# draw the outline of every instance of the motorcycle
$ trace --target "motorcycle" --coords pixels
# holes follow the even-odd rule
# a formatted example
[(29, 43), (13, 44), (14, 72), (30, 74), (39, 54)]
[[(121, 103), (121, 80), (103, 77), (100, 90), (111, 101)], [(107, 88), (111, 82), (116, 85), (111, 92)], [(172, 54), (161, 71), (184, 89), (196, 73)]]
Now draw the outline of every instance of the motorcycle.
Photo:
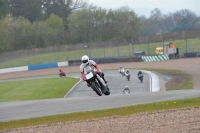
[(128, 81), (130, 80), (130, 74), (129, 70), (126, 70), (125, 73), (125, 75)]
[(142, 84), (143, 80), (143, 76), (144, 77), (142, 73), (140, 73), (139, 75), (138, 73), (138, 78), (141, 82)]
[(85, 81), (87, 81), (92, 89), (94, 90), (92, 91), (95, 91), (97, 95), (102, 96), (102, 94), (109, 95), (110, 95), (110, 92), (108, 86), (104, 81), (99, 75), (96, 71), (92, 70), (92, 68), (88, 66), (89, 67), (84, 68), (84, 71)]
[(129, 94), (130, 93), (130, 89), (127, 87), (129, 86), (125, 86), (124, 90), (123, 91), (124, 94)]
[(120, 66), (119, 71), (119, 73), (123, 76), (125, 76), (125, 72), (124, 68)]
[(66, 74), (63, 72), (62, 72), (58, 74), (60, 75), (58, 76), (63, 77), (63, 76), (66, 77)]

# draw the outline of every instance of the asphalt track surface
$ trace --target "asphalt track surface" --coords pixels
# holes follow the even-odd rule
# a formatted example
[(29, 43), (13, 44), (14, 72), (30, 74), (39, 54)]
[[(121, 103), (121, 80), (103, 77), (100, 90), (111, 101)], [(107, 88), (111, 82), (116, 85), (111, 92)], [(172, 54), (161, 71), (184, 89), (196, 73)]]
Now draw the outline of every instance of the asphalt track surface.
[[(10, 102), (0, 102), (0, 121), (8, 121), (21, 119), (25, 119), (29, 118), (46, 116), (58, 114), (65, 114), (74, 112), (78, 112), (105, 109), (121, 107), (154, 102), (169, 100), (186, 99), (184, 98), (198, 97), (200, 94), (200, 89), (184, 90), (177, 91), (155, 92), (150, 92), (150, 86), (149, 82), (151, 82), (149, 74), (144, 73), (144, 82), (140, 83), (136, 75), (138, 71), (131, 71), (131, 80), (129, 81), (124, 77), (122, 77), (117, 71), (111, 70), (113, 71), (105, 71), (106, 78), (109, 82), (108, 83), (111, 93), (108, 97), (104, 95), (100, 97), (96, 95), (96, 93), (90, 88), (86, 86), (86, 83), (81, 81), (73, 87), (73, 89), (67, 94), (66, 94), (64, 98), (53, 99), (37, 100), (24, 101)], [(56, 75), (49, 76), (45, 76), (25, 78), (21, 78), (16, 80), (26, 80), (42, 78), (52, 78), (59, 77)], [(125, 86), (129, 86), (131, 93), (129, 94), (123, 94), (123, 90)], [(74, 73), (68, 76), (72, 77), (80, 77), (78, 73)], [(12, 81), (17, 79), (11, 79), (9, 80), (1, 80), (0, 82)]]

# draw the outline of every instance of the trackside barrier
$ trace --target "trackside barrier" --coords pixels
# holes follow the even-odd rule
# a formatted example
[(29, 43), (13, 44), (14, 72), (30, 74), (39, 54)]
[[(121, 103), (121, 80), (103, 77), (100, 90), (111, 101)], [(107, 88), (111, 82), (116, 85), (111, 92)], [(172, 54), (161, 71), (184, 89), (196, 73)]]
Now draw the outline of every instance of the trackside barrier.
[(26, 71), (28, 70), (28, 66), (24, 66), (20, 67), (8, 68), (0, 69), (0, 73), (4, 73), (13, 72)]
[(40, 69), (51, 68), (58, 67), (58, 63), (50, 63), (48, 64), (41, 64), (28, 66), (28, 70), (36, 70)]
[(4, 73), (15, 72), (23, 71), (34, 70), (43, 69), (50, 68), (59, 67), (68, 66), (68, 61), (64, 62), (52, 63), (46, 64), (42, 64), (27, 66), (18, 67), (10, 68), (0, 69), (0, 73)]
[(56, 63), (58, 64), (58, 67), (69, 66), (69, 65), (68, 61), (64, 62), (60, 62)]
[(154, 73), (149, 71), (143, 70), (141, 71), (144, 72), (148, 74), (150, 79), (150, 92), (159, 92), (160, 90), (159, 77)]
[(168, 54), (164, 54), (162, 55), (148, 56), (142, 56), (143, 63), (144, 62), (149, 62), (160, 61), (169, 60), (169, 55)]

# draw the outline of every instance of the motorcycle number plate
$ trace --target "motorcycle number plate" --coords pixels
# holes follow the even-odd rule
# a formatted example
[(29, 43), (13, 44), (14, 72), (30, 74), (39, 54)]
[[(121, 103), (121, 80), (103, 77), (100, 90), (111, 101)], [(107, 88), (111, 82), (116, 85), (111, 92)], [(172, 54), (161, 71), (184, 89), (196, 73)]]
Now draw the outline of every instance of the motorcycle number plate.
[(91, 71), (90, 73), (86, 75), (86, 79), (89, 79), (93, 77), (93, 73)]

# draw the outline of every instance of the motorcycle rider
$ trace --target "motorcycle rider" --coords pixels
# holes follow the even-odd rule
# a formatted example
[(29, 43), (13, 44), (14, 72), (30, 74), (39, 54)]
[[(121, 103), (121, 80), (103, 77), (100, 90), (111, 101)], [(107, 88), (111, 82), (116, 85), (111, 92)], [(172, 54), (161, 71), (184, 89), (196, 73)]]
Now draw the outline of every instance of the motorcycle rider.
[[(80, 66), (80, 71), (82, 80), (84, 81), (84, 68), (88, 66), (88, 65), (94, 69), (98, 70), (96, 71), (99, 76), (102, 77), (102, 78), (106, 84), (107, 82), (104, 77), (104, 73), (100, 70), (99, 66), (97, 65), (95, 61), (91, 60), (88, 59), (90, 58), (86, 55), (82, 56), (81, 60), (82, 62)], [(89, 83), (86, 81), (87, 82), (87, 86), (90, 87)]]
[(59, 69), (59, 76), (66, 76), (64, 71), (60, 68)]
[(125, 75), (128, 76), (130, 73), (128, 69), (125, 71)]
[(123, 67), (121, 65), (119, 68), (119, 72), (123, 77), (125, 73), (124, 74), (125, 71)]
[(138, 73), (138, 78), (143, 78), (144, 77), (142, 72), (140, 70)]

